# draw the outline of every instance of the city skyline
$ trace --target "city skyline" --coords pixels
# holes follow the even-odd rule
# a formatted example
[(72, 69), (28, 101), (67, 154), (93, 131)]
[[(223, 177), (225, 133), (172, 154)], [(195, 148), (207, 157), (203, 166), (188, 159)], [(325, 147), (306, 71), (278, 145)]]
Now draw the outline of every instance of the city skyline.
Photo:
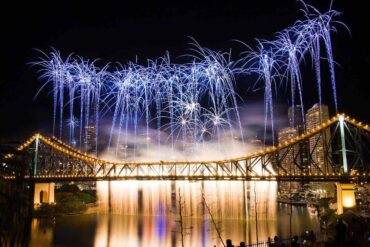
[[(286, 154), (287, 156), (282, 165), (287, 170), (296, 163), (302, 167), (304, 171), (307, 171), (313, 173), (331, 173), (332, 170), (325, 171), (324, 167), (327, 167), (324, 161), (325, 152), (331, 153), (331, 147), (326, 147), (323, 145), (331, 139), (331, 134), (329, 129), (326, 129), (321, 136), (309, 138), (308, 142), (299, 143), (291, 150)], [(316, 103), (304, 113), (306, 121), (302, 121), (303, 114), (299, 105), (295, 105), (292, 112), (292, 107), (289, 107), (287, 116), (289, 121), (289, 126), (283, 128), (278, 131), (278, 143), (283, 145), (285, 143), (299, 136), (303, 133), (315, 130), (318, 127), (330, 119), (328, 105)], [(308, 149), (311, 154), (312, 158), (308, 159), (306, 152), (302, 152), (300, 151)]]

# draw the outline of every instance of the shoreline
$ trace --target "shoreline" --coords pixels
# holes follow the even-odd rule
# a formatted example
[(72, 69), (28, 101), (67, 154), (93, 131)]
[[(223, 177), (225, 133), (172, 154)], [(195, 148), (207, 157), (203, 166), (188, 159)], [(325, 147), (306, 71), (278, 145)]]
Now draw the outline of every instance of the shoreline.
[[(286, 200), (278, 199), (277, 202), (278, 203), (291, 205), (298, 206), (307, 206), (307, 204), (309, 204), (307, 201), (296, 201)], [(313, 203), (309, 203), (311, 204)]]
[(57, 213), (45, 214), (35, 215), (35, 211), (36, 212), (38, 211), (34, 209), (32, 216), (32, 218), (38, 219), (39, 218), (47, 218), (63, 216), (70, 216), (86, 214), (90, 214), (97, 213), (98, 211), (97, 209), (98, 207), (96, 203), (88, 203), (90, 204), (86, 204), (86, 210), (78, 212)]

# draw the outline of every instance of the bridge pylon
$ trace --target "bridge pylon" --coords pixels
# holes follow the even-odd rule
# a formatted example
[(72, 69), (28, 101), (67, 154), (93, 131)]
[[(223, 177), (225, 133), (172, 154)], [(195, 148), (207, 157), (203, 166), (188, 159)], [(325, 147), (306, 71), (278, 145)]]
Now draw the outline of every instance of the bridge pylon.
[(343, 214), (346, 209), (353, 209), (356, 207), (355, 190), (355, 184), (345, 183), (336, 183), (337, 189), (337, 214), (339, 215)]
[(35, 207), (36, 207), (42, 204), (54, 204), (55, 202), (54, 192), (55, 188), (55, 183), (51, 182), (52, 183), (35, 183), (34, 196), (34, 203)]

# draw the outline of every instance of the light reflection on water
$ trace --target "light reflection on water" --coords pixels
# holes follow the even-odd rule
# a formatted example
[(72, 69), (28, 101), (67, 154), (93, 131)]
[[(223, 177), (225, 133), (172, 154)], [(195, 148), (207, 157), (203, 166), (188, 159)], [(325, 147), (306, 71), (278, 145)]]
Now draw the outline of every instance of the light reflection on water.
[[(235, 244), (244, 241), (251, 243), (257, 240), (256, 227), (258, 231), (258, 240), (265, 240), (270, 236), (278, 235), (289, 237), (289, 217), (290, 207), (276, 203), (277, 186), (276, 182), (212, 181), (113, 181), (111, 182), (97, 182), (97, 188), (99, 203), (98, 213), (73, 216), (66, 216), (57, 218), (55, 223), (41, 223), (46, 220), (35, 220), (32, 226), (32, 233), (31, 246), (37, 246), (36, 242), (43, 241), (46, 247), (49, 238), (50, 246), (166, 246), (181, 246), (179, 207), (179, 189), (181, 193), (183, 208), (184, 241), (185, 246), (222, 246), (210, 217), (209, 213), (203, 203), (202, 194), (203, 193), (224, 239), (231, 238)], [(318, 220), (310, 216), (305, 207), (293, 207), (292, 229), (294, 234), (300, 234), (305, 230), (309, 229), (318, 230)], [(69, 233), (69, 238), (64, 237)]]

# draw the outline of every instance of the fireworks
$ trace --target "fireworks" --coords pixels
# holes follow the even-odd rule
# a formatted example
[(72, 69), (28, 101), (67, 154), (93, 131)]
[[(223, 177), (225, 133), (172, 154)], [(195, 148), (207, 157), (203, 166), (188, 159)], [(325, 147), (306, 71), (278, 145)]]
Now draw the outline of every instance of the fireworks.
[[(133, 143), (134, 155), (138, 145), (136, 140), (144, 136), (147, 150), (152, 145), (161, 146), (163, 142), (170, 143), (172, 149), (181, 147), (184, 151), (188, 144), (196, 144), (211, 140), (219, 143), (226, 137), (234, 140), (236, 134), (243, 142), (243, 132), (237, 103), (236, 80), (240, 77), (257, 77), (256, 85), (261, 85), (264, 89), (265, 125), (265, 139), (267, 123), (269, 119), (274, 133), (273, 93), (277, 91), (279, 84), (289, 85), (292, 105), (294, 105), (298, 94), (299, 102), (303, 110), (303, 84), (301, 76), (300, 67), (306, 57), (311, 56), (317, 81), (318, 97), (321, 104), (321, 45), (324, 44), (330, 74), (335, 106), (337, 108), (333, 52), (331, 48), (331, 32), (336, 31), (332, 24), (339, 13), (333, 10), (321, 13), (314, 8), (303, 3), (305, 19), (297, 22), (292, 26), (278, 33), (274, 41), (258, 40), (257, 49), (248, 49), (235, 60), (232, 59), (231, 52), (217, 52), (201, 46), (193, 39), (192, 54), (187, 56), (189, 62), (182, 64), (171, 63), (169, 54), (154, 60), (148, 60), (143, 64), (132, 62), (114, 67), (108, 65), (102, 68), (95, 66), (95, 62), (71, 55), (63, 60), (58, 51), (53, 51), (49, 54), (44, 54), (40, 61), (35, 63), (41, 66), (41, 79), (47, 81), (40, 90), (50, 83), (52, 87), (53, 101), (53, 134), (58, 133), (62, 139), (64, 127), (68, 128), (68, 140), (73, 145), (77, 139), (81, 149), (86, 144), (88, 135), (86, 126), (95, 125), (95, 139), (97, 148), (100, 121), (103, 115), (110, 118), (110, 127), (109, 146), (118, 152), (121, 145), (128, 147), (129, 143)], [(68, 118), (66, 127), (63, 124), (64, 118)], [(168, 133), (165, 137), (162, 132)]]

